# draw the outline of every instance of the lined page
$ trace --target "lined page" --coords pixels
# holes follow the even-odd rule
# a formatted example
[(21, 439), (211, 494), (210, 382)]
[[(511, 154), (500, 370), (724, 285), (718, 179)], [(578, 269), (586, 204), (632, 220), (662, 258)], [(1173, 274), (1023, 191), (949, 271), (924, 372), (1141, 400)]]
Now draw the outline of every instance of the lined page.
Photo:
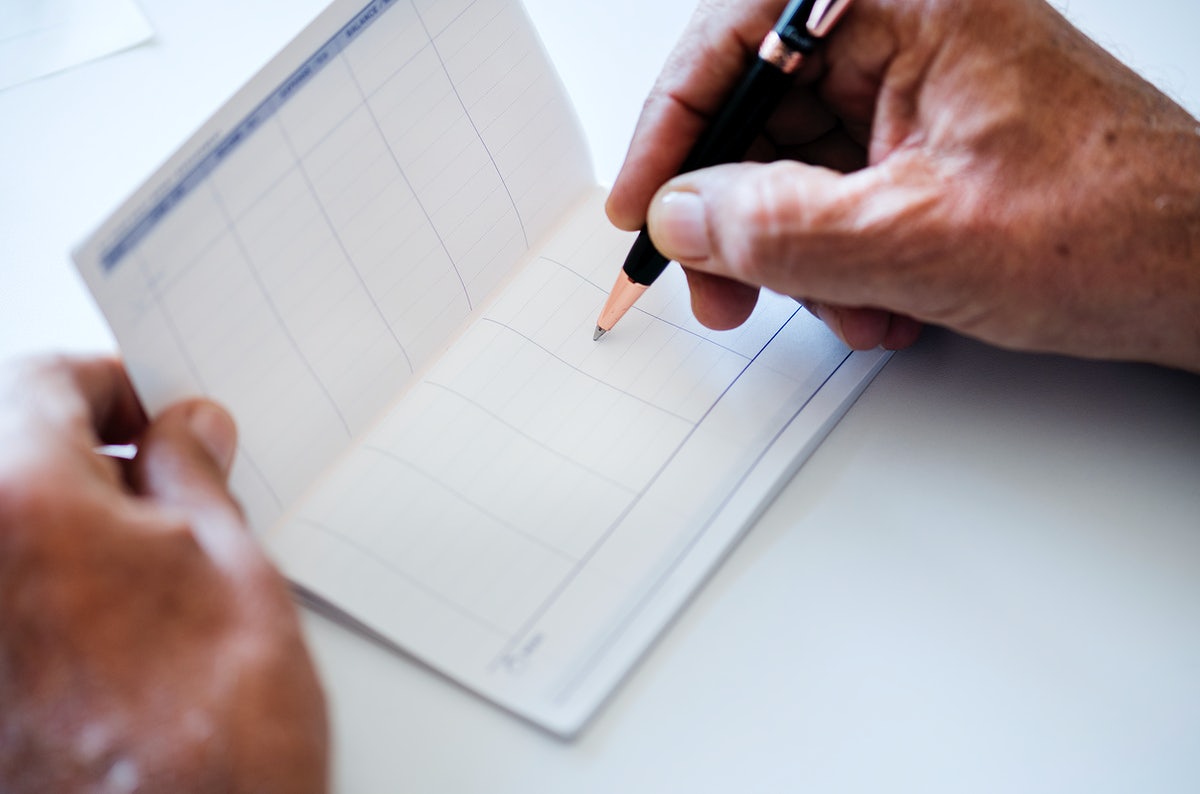
[(632, 240), (604, 223), (601, 193), (597, 192), (407, 394), (267, 540), (276, 558), (313, 595), (350, 613), (381, 635), (509, 708), (563, 733), (573, 732), (598, 704), (597, 696), (576, 697), (587, 671), (637, 601), (655, 588), (681, 553), (697, 539), (795, 414), (849, 357), (849, 351), (793, 301), (766, 293), (750, 322), (735, 333), (715, 333), (699, 327), (686, 308), (686, 291), (677, 270), (647, 293), (648, 300), (599, 343), (591, 341), (592, 324), (605, 298), (604, 284)]
[(230, 407), (241, 426), (241, 447), (232, 482), (255, 526), (268, 527), (380, 412), (449, 339), (592, 180), (589, 161), (571, 109), (519, 3), (508, 0), (359, 0), (337, 3), (203, 130), (189, 148), (78, 254), (81, 268), (114, 329), (135, 380), (151, 411), (188, 394), (207, 393)]

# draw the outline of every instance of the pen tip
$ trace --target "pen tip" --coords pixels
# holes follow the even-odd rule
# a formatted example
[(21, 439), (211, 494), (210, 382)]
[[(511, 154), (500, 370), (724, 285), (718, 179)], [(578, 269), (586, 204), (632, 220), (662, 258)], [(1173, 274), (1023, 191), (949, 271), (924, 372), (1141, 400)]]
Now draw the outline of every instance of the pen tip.
[(593, 337), (593, 341), (598, 341), (601, 337), (607, 333), (607, 329), (604, 329), (597, 325)]

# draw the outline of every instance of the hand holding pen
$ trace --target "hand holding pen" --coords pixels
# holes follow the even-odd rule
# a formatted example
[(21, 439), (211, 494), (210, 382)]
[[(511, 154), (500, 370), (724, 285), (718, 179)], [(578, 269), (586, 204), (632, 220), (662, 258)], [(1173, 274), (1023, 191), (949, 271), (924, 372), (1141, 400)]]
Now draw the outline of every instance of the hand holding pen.
[(656, 248), (685, 267), (697, 319), (713, 328), (735, 327), (750, 314), (760, 285), (802, 300), (853, 348), (901, 348), (915, 341), (922, 323), (935, 323), (1003, 346), (1095, 357), (1146, 360), (1200, 371), (1200, 123), (1081, 34), (1043, 0), (858, 0), (803, 68), (750, 150), (751, 161), (676, 175), (694, 143), (718, 112), (785, 4), (782, 0), (708, 2), (698, 11), (650, 96), (606, 208), (616, 226), (634, 231), (645, 225)]
[[(789, 87), (793, 77), (849, 7), (851, 0), (791, 0), (774, 26), (761, 41), (757, 54), (716, 114), (705, 126), (678, 171), (686, 173), (702, 168), (737, 161), (743, 157)], [(669, 259), (655, 248), (647, 231), (643, 229), (636, 240), (599, 318), (593, 339), (597, 340), (612, 328), (669, 263)]]

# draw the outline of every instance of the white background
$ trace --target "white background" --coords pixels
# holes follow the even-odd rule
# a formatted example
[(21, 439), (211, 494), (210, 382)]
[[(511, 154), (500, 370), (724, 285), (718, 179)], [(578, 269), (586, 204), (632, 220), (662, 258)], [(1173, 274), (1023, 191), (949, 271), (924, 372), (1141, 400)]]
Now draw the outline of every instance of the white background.
[[(1200, 790), (1200, 378), (1143, 366), (1082, 362), (999, 351), (943, 332), (930, 332), (916, 348), (896, 357), (673, 628), (578, 741), (565, 745), (496, 710), (409, 661), (311, 615), (305, 619), (328, 689), (334, 718), (338, 790), (346, 792), (630, 792), (653, 791), (1188, 792)], [(68, 250), (323, 6), (316, 0), (144, 0), (157, 41), (113, 58), (0, 93), (0, 357), (36, 350), (109, 348), (107, 331), (69, 264)], [(643, 96), (691, 8), (688, 0), (528, 0), (528, 8), (578, 105), (603, 182), (614, 176)], [(1200, 106), (1200, 56), (1194, 45), (1200, 7), (1171, 0), (1075, 0), (1066, 11), (1094, 36), (1195, 112)]]

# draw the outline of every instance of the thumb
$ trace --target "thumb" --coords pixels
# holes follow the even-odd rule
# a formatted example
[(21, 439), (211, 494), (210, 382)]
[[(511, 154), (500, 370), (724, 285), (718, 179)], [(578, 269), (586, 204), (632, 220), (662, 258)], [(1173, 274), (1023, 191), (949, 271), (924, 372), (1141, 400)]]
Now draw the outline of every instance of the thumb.
[(237, 441), (236, 428), (231, 416), (215, 403), (205, 400), (194, 400), (171, 406), (151, 423), (139, 442), (131, 473), (131, 483), (136, 493), (161, 505), (179, 509), (188, 516), (202, 544), (206, 541), (205, 534), (220, 531), (217, 527), (243, 526), (241, 510), (227, 489), (228, 476), (235, 455)]
[(925, 175), (924, 169), (908, 167), (900, 174), (891, 161), (848, 174), (792, 161), (768, 163), (739, 163), (700, 170), (672, 179), (656, 193), (646, 219), (651, 238), (662, 253), (688, 268), (831, 305), (873, 307), (911, 313), (913, 275), (909, 269), (929, 264), (939, 233), (934, 221), (945, 187)]

